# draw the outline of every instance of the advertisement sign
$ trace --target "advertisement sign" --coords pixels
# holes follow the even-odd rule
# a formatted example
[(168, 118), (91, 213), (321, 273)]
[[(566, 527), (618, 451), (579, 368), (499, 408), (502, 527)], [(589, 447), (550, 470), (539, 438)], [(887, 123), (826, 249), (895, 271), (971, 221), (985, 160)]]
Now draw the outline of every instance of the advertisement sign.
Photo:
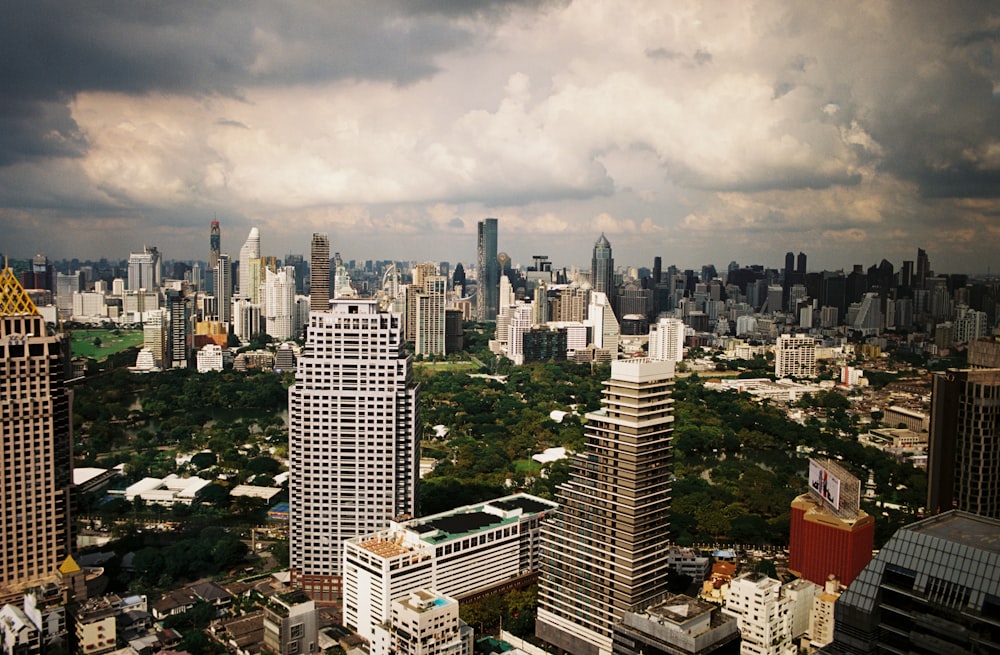
[(810, 491), (836, 510), (840, 510), (840, 491), (841, 483), (840, 479), (814, 460), (810, 460), (809, 465), (809, 479)]

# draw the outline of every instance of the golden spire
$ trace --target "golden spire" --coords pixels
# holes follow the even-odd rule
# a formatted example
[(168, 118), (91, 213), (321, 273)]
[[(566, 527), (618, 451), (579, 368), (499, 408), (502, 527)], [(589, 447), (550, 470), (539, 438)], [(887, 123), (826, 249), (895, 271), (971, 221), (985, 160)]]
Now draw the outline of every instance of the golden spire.
[(38, 310), (10, 268), (6, 264), (0, 274), (0, 315), (39, 315)]

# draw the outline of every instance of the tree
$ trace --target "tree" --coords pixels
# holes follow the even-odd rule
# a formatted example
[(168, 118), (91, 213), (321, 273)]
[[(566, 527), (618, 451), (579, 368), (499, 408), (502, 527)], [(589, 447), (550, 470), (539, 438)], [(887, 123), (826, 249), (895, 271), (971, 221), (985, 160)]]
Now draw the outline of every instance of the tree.
[(102, 341), (100, 337), (95, 337), (93, 340), (93, 344), (95, 348), (100, 348), (102, 344)]

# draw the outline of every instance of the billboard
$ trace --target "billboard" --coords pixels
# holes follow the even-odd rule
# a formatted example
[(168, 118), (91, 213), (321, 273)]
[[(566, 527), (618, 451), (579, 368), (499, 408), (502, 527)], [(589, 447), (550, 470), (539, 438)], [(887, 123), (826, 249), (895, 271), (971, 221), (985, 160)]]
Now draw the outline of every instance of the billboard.
[(810, 492), (821, 499), (823, 502), (830, 506), (835, 510), (840, 510), (840, 493), (841, 481), (839, 477), (834, 474), (825, 467), (815, 460), (809, 459), (809, 480)]

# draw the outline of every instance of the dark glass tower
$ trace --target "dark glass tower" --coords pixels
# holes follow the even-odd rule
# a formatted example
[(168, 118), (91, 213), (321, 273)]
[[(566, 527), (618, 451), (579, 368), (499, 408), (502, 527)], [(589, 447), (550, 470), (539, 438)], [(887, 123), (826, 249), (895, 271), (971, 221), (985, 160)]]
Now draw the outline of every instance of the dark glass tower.
[(478, 223), (477, 258), (477, 321), (496, 321), (499, 303), (499, 285), (500, 267), (497, 259), (498, 237), (498, 222), (496, 218), (488, 218)]
[(330, 249), (328, 235), (314, 232), (311, 243), (310, 266), (310, 311), (328, 311), (330, 306)]
[(215, 274), (218, 264), (219, 256), (221, 253), (221, 231), (219, 222), (216, 220), (211, 221), (210, 242), (210, 249), (208, 267), (208, 273), (206, 281), (206, 291), (210, 295), (215, 293)]

